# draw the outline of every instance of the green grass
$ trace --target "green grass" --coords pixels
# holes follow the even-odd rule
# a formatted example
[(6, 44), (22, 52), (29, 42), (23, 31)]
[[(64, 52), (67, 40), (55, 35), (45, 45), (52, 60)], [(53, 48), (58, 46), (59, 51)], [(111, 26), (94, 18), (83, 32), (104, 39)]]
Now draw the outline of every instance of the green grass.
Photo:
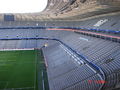
[[(38, 60), (37, 60), (37, 70), (39, 71), (37, 72), (38, 73), (37, 75), (40, 75), (38, 76), (38, 82), (37, 83), (40, 85), (37, 87), (40, 88), (40, 90), (49, 90), (49, 84), (48, 84), (47, 71), (45, 65), (43, 54), (42, 51), (39, 51), (39, 53), (37, 54)], [(43, 83), (44, 83), (44, 87), (43, 87)], [(43, 81), (45, 81), (43, 82)], [(43, 74), (42, 74), (43, 73)], [(44, 89), (43, 88), (44, 88)]]
[[(49, 90), (48, 80), (47, 78), (47, 74), (45, 66), (44, 59), (42, 52), (43, 51), (33, 50), (29, 50), (27, 51), (0, 51), (0, 90), (4, 90), (7, 89), (12, 90), (13, 87), (14, 89), (15, 90), (19, 90), (19, 88), (23, 88), (20, 90), (43, 90), (44, 87), (44, 90)], [(45, 85), (43, 88), (43, 80)], [(42, 75), (43, 72), (43, 77)]]
[(19, 88), (26, 88), (31, 87), (28, 89), (21, 89), (24, 90), (38, 90), (33, 88), (36, 87), (36, 79), (37, 81), (36, 76), (36, 53), (38, 52), (31, 50), (29, 51), (0, 51), (0, 88), (1, 90), (4, 89)]

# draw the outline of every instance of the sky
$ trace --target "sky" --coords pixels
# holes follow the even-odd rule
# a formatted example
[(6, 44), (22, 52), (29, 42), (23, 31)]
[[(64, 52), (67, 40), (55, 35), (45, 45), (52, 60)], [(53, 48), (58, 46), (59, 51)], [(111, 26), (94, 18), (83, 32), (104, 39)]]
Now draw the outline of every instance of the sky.
[(45, 8), (47, 4), (47, 0), (0, 0), (0, 13), (33, 13), (40, 12), (45, 9)]

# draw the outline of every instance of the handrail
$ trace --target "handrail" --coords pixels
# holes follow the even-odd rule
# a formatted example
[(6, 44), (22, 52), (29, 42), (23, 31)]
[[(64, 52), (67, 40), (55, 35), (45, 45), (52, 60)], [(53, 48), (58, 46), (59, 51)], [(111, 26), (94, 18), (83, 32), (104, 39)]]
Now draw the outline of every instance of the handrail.
[(72, 29), (68, 29), (56, 28), (51, 28), (53, 29), (50, 28), (46, 30), (54, 30), (58, 31), (56, 30), (65, 31), (70, 31), (83, 33), (93, 35), (102, 36), (108, 38), (112, 39), (111, 38), (115, 39), (119, 39), (120, 41), (120, 37), (118, 36), (109, 35), (105, 34), (92, 32), (87, 31), (83, 30), (85, 31), (81, 30)]
[[(38, 39), (47, 40), (53, 40), (57, 41), (66, 47), (77, 55), (83, 59), (86, 64), (90, 66), (90, 67), (96, 71), (96, 73), (98, 73), (101, 79), (105, 81), (105, 75), (103, 71), (100, 67), (96, 65), (91, 62), (90, 61), (90, 60), (83, 55), (79, 53), (66, 44), (60, 40), (55, 38), (51, 38), (43, 37), (41, 38), (8, 38), (10, 39), (6, 38), (0, 39), (1, 40), (40, 40)], [(99, 90), (101, 90), (101, 89), (105, 83), (102, 83), (102, 85)]]
[(0, 29), (68, 29), (81, 30), (95, 31), (107, 32), (110, 33), (118, 33), (119, 35), (120, 31), (120, 30), (112, 30), (108, 29), (110, 30), (104, 29), (97, 29), (89, 28), (75, 27), (62, 27), (48, 26), (49, 27), (43, 26), (12, 26), (14, 27), (9, 26), (7, 27), (0, 27)]

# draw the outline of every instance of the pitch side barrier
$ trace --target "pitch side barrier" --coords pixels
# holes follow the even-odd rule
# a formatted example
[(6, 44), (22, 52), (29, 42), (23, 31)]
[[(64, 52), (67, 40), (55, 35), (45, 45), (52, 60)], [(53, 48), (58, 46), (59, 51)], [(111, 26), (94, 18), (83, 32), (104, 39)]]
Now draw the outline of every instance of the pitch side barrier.
[(0, 27), (0, 29), (49, 29), (47, 28), (52, 29), (52, 28), (61, 29), (68, 29), (81, 30), (94, 31), (102, 32), (113, 33), (120, 34), (120, 30), (113, 30), (99, 29), (88, 28), (74, 27), (51, 27), (37, 26), (20, 26), (18, 27)]
[(45, 38), (0, 38), (0, 40), (37, 40), (41, 39), (46, 40), (53, 40), (55, 39)]
[(1, 40), (41, 40), (39, 39), (46, 40), (53, 40), (57, 41), (66, 47), (78, 56), (83, 59), (82, 61), (86, 63), (88, 65), (89, 65), (90, 68), (93, 68), (91, 69), (95, 71), (95, 73), (99, 73), (100, 78), (103, 80), (105, 80), (105, 75), (101, 68), (100, 67), (96, 65), (91, 62), (90, 61), (89, 59), (80, 53), (79, 53), (73, 49), (63, 42), (61, 40), (54, 38), (43, 37), (41, 38), (11, 38), (7, 39), (7, 38), (0, 39)]
[[(93, 31), (104, 32), (111, 33), (115, 33), (120, 34), (120, 31), (116, 30), (111, 30), (103, 29), (99, 29), (87, 28), (75, 27), (50, 27), (52, 30), (52, 28), (61, 29), (68, 29), (81, 30)], [(48, 26), (48, 28), (49, 28), (49, 27)]]

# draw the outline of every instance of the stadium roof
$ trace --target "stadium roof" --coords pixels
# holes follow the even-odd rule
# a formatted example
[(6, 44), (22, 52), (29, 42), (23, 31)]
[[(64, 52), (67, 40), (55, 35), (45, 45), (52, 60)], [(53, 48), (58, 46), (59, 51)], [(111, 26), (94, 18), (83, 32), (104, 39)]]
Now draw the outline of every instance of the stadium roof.
[[(32, 13), (24, 13), (14, 14), (15, 18), (15, 20), (21, 21), (22, 20), (29, 21), (33, 20), (31, 21), (47, 20), (80, 20), (81, 18), (85, 18), (90, 17), (96, 15), (108, 13), (116, 11), (119, 11), (120, 9), (120, 1), (118, 0), (48, 0), (47, 6), (42, 12)], [(4, 14), (1, 14), (0, 19), (0, 20), (4, 20), (3, 19)]]

